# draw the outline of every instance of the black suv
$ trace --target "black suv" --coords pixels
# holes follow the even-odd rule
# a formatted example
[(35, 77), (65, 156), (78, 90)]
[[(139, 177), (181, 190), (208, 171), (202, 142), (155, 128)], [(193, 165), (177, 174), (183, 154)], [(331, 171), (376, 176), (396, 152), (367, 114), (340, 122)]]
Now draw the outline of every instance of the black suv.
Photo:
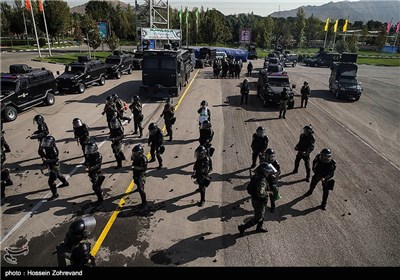
[(143, 52), (139, 51), (135, 52), (135, 53), (133, 57), (133, 69), (142, 69), (143, 67)]
[[(99, 60), (92, 60), (86, 56), (78, 56), (78, 62), (74, 62), (70, 63), (65, 67), (65, 72), (61, 75), (56, 78), (58, 90), (61, 92), (64, 91), (70, 91), (74, 92), (83, 93), (87, 87), (97, 82), (100, 85), (104, 85), (107, 73), (106, 65), (103, 61)], [(57, 72), (58, 76), (59, 74), (58, 70)]]
[(302, 61), (308, 66), (315, 67), (326, 66), (330, 67), (333, 63), (339, 61), (340, 57), (340, 54), (338, 53), (334, 53), (320, 52), (313, 58), (309, 58)]
[(1, 94), (0, 98), (1, 106), (2, 120), (7, 121), (12, 121), (16, 119), (18, 112), (25, 110), (39, 104), (53, 105), (55, 102), (55, 94), (58, 93), (54, 76), (52, 72), (44, 68), (40, 69), (34, 69), (24, 64), (17, 64), (13, 65), (10, 65), (10, 73), (1, 73)]
[(107, 57), (105, 62), (107, 67), (107, 77), (110, 78), (117, 77), (115, 78), (120, 79), (123, 73), (131, 74), (132, 73), (133, 65), (133, 58), (132, 56), (128, 54), (124, 54), (117, 50), (113, 52), (113, 54)]

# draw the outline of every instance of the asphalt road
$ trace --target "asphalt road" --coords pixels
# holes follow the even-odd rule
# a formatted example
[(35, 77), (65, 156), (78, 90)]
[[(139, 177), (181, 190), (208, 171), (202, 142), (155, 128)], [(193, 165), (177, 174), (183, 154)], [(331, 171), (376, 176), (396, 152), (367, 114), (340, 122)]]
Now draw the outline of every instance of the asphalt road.
[[(140, 198), (138, 192), (129, 192), (118, 213), (114, 212), (131, 181), (130, 152), (135, 143), (147, 144), (149, 122), (163, 123), (159, 116), (164, 103), (150, 100), (143, 95), (145, 120), (145, 139), (139, 139), (132, 135), (132, 123), (125, 125), (124, 151), (127, 158), (122, 169), (114, 171), (115, 162), (107, 136), (108, 131), (105, 117), (101, 115), (105, 97), (115, 92), (128, 102), (138, 91), (142, 72), (137, 71), (118, 80), (107, 80), (105, 86), (94, 86), (82, 94), (57, 96), (55, 105), (48, 107), (38, 107), (19, 115), (16, 121), (4, 124), (7, 139), (13, 152), (7, 155), (7, 165), (11, 170), (14, 185), (6, 189), (6, 203), (1, 208), (1, 244), (2, 260), (7, 248), (29, 245), (29, 253), (25, 256), (17, 256), (17, 266), (56, 266), (56, 257), (52, 254), (56, 245), (63, 240), (69, 224), (80, 215), (93, 214), (98, 223), (89, 240), (98, 250), (95, 257), (99, 266), (362, 266), (400, 266), (400, 214), (398, 209), (400, 196), (397, 180), (399, 176), (399, 104), (398, 87), (399, 68), (360, 66), (359, 76), (365, 90), (359, 102), (336, 100), (327, 90), (329, 68), (311, 68), (300, 66), (286, 69), (299, 90), (304, 80), (308, 81), (313, 92), (307, 109), (299, 108), (300, 99), (297, 94), (295, 109), (287, 111), (286, 120), (277, 118), (278, 108), (264, 108), (255, 93), (257, 74), (250, 78), (251, 91), (248, 105), (240, 105), (239, 85), (244, 76), (239, 79), (212, 79), (211, 68), (201, 69), (179, 104), (175, 97), (177, 122), (174, 127), (174, 140), (166, 143), (163, 170), (156, 170), (157, 163), (150, 163), (145, 189), (150, 203), (149, 211), (139, 212)], [(280, 188), (282, 198), (278, 201), (275, 213), (266, 212), (265, 219), (269, 233), (258, 234), (251, 228), (243, 238), (238, 236), (237, 225), (249, 219), (253, 212), (246, 189), (251, 161), (251, 137), (258, 126), (264, 126), (282, 169)], [(298, 140), (301, 129), (306, 124), (313, 124), (317, 141), (312, 158), (324, 147), (330, 147), (337, 164), (335, 189), (330, 195), (326, 212), (319, 209), (323, 189), (318, 185), (312, 196), (303, 199), (302, 194), (308, 190), (303, 164), (297, 174), (290, 174), (295, 156), (294, 147)], [(215, 131), (212, 182), (206, 192), (206, 204), (201, 208), (196, 205), (199, 195), (191, 178), (194, 160), (194, 151), (198, 144), (197, 110), (202, 99), (208, 100), (212, 113), (212, 124)], [(70, 174), (70, 186), (59, 190), (60, 198), (49, 202), (42, 198), (49, 195), (46, 173), (37, 155), (37, 142), (25, 138), (35, 130), (31, 120), (36, 113), (43, 114), (60, 151), (61, 169), (64, 174)], [(79, 117), (89, 125), (91, 135), (95, 135), (103, 157), (103, 171), (106, 177), (103, 187), (107, 198), (99, 208), (90, 203), (95, 199), (88, 176), (79, 165), (83, 159), (81, 150), (73, 139), (72, 122), (73, 117)], [(9, 62), (25, 61), (29, 56), (2, 54), (2, 72)], [(54, 71), (63, 69), (61, 65), (28, 63), (35, 67), (44, 66)], [(100, 247), (98, 242), (105, 227), (109, 229)], [(111, 227), (105, 226), (113, 214), (116, 218)], [(261, 67), (263, 61), (259, 60), (254, 63), (256, 67)], [(3, 261), (2, 266), (14, 266)]]

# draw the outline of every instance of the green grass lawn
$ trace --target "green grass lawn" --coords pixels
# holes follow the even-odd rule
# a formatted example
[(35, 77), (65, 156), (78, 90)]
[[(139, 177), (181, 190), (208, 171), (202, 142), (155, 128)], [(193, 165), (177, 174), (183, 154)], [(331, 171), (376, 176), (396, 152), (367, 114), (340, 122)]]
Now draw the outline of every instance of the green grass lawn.
[[(67, 64), (71, 62), (76, 61), (78, 60), (78, 56), (89, 56), (89, 53), (82, 52), (80, 53), (74, 53), (59, 55), (54, 56), (50, 57), (43, 57), (41, 58), (37, 57), (36, 56), (35, 61), (49, 62)], [(105, 58), (111, 54), (111, 52), (91, 52), (92, 59), (98, 59), (105, 60)]]
[(367, 58), (359, 57), (357, 60), (357, 64), (373, 65), (382, 66), (400, 66), (400, 58)]
[[(15, 51), (22, 50), (33, 49), (37, 49), (37, 46), (32, 46), (34, 45), (28, 46), (25, 45), (21, 46), (17, 46), (9, 47), (11, 51), (12, 50), (17, 50)], [(51, 48), (55, 48), (65, 46), (74, 46), (71, 44), (65, 44), (63, 43), (59, 45), (58, 44), (52, 45)], [(49, 48), (48, 47), (47, 43), (45, 46), (41, 47), (41, 49), (45, 48)]]

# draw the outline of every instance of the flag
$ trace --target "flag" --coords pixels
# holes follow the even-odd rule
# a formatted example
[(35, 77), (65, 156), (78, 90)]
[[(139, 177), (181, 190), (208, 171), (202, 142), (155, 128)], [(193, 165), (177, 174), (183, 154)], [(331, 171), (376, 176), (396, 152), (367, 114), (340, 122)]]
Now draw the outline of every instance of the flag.
[(338, 20), (337, 19), (334, 25), (334, 33), (338, 32), (337, 31), (338, 24)]
[(343, 27), (343, 32), (346, 32), (347, 31), (348, 23), (348, 18), (347, 20), (346, 18), (345, 23)]
[(31, 7), (31, 5), (30, 0), (25, 0), (25, 4), (26, 10), (30, 11)]
[(392, 24), (392, 20), (391, 18), (390, 22), (387, 23), (387, 28), (386, 33), (389, 33), (390, 31), (390, 29)]
[(396, 34), (399, 32), (400, 28), (400, 22), (398, 22), (396, 28)]
[(42, 0), (38, 0), (38, 7), (40, 12), (43, 12), (43, 5)]
[(182, 6), (181, 9), (179, 13), (179, 20), (181, 26), (182, 24)]
[(188, 25), (189, 21), (189, 9), (187, 9), (186, 16), (186, 25)]
[(326, 22), (325, 26), (324, 31), (328, 31), (329, 21), (329, 16), (326, 20)]
[(196, 31), (198, 31), (199, 19), (199, 15), (200, 13), (198, 8), (195, 13), (196, 17)]

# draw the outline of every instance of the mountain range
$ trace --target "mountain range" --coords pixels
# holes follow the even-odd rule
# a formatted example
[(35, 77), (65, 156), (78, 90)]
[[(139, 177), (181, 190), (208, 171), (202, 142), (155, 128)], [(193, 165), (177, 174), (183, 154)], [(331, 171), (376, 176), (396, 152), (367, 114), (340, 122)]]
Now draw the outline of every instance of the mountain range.
[[(370, 20), (385, 22), (389, 22), (393, 17), (393, 22), (396, 22), (400, 20), (400, 1), (384, 1), (365, 1), (349, 2), (351, 1), (331, 2), (318, 6), (311, 5), (301, 6), (304, 9), (306, 17), (314, 16), (321, 20), (325, 20), (329, 17), (333, 19), (342, 19), (349, 18), (349, 22), (362, 21), (365, 23)], [(295, 17), (299, 8), (286, 11), (275, 12), (270, 15), (273, 17)]]

